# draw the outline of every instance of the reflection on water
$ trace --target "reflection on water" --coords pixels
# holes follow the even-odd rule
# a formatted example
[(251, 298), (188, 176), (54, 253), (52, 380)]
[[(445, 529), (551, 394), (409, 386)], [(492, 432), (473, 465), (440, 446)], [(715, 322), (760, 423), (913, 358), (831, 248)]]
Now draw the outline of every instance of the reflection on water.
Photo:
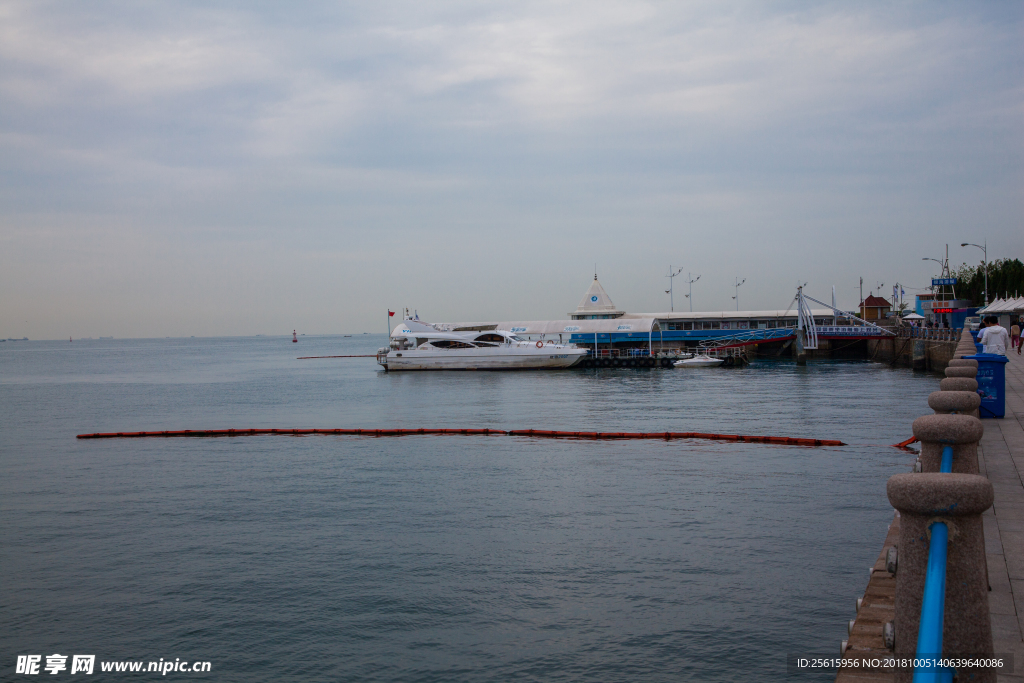
[[(5, 469), (0, 488), (0, 557), (6, 586), (0, 640), (6, 653), (95, 653), (98, 659), (208, 659), (216, 680), (502, 681), (509, 680), (785, 680), (785, 653), (835, 654), (892, 514), (883, 492), (887, 476), (907, 469), (909, 457), (885, 445), (905, 439), (937, 379), (875, 364), (762, 362), (745, 369), (574, 370), (551, 372), (382, 373), (371, 358), (297, 361), (295, 356), (374, 352), (384, 337), (266, 338), (11, 343), (0, 350), (0, 445)], [(188, 440), (76, 441), (76, 432), (228, 427), (473, 427), (632, 431), (705, 431), (843, 439), (846, 448), (809, 448), (693, 441), (588, 442), (506, 437), (254, 437)], [(832, 680), (827, 673), (792, 680)]]

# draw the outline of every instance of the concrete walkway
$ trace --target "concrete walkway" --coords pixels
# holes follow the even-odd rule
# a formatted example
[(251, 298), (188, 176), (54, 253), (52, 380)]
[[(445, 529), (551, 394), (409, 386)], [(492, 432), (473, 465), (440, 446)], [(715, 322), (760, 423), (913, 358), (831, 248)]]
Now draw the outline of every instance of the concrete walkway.
[(1004, 419), (984, 419), (985, 431), (979, 449), (979, 463), (982, 474), (990, 479), (995, 489), (995, 504), (984, 516), (990, 588), (989, 601), (995, 653), (1014, 653), (1014, 674), (998, 676), (999, 681), (1024, 683), (1024, 554), (1024, 357), (1014, 351), (1007, 355), (1010, 361), (1006, 366), (1006, 414)]

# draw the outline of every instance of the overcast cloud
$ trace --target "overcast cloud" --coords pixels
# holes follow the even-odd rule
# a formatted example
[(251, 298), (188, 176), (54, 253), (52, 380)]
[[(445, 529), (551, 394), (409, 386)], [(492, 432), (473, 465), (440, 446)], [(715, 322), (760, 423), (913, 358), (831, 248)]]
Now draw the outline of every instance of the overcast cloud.
[(733, 309), (733, 278), (742, 277), (741, 308), (786, 308), (798, 281), (823, 300), (835, 284), (842, 307), (856, 307), (858, 276), (869, 292), (878, 282), (924, 288), (948, 241), (953, 264), (981, 259), (959, 242), (988, 240), (990, 258), (1024, 256), (1024, 38), (1021, 3), (690, 3), (592, 2), (491, 3), (0, 3), (0, 337), (219, 335), (383, 331), (385, 309), (409, 306), (429, 320), (555, 319), (575, 308), (595, 268), (616, 305), (632, 312), (666, 310), (668, 264), (703, 275), (693, 289), (696, 310)]

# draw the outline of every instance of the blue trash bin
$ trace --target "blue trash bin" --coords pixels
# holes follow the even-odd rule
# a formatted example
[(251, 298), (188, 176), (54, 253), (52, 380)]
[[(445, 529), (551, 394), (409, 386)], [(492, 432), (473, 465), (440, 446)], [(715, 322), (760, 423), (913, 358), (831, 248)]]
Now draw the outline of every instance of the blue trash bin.
[(978, 392), (981, 396), (980, 414), (981, 418), (1003, 418), (1005, 414), (1005, 364), (1009, 362), (1007, 357), (1003, 355), (986, 353), (979, 353), (965, 358), (977, 360), (979, 366), (977, 376)]
[(984, 352), (984, 346), (976, 341), (974, 345), (978, 354), (983, 354)]

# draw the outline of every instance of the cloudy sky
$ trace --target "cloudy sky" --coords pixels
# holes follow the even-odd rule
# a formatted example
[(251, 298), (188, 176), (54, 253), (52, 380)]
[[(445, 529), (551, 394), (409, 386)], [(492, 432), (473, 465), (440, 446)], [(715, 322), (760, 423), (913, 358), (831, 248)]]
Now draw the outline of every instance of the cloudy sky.
[[(739, 290), (741, 308), (786, 308), (799, 281), (822, 300), (836, 287), (840, 306), (856, 307), (859, 276), (867, 291), (901, 281), (909, 293), (927, 285), (948, 242), (952, 264), (980, 261), (981, 252), (958, 244), (987, 240), (990, 258), (1024, 257), (1024, 9), (1022, 3), (583, 2), (206, 3), (0, 2), (0, 336), (43, 338), (110, 335), (125, 337), (384, 331), (385, 309), (409, 306), (429, 320), (555, 319), (575, 308), (595, 269), (617, 306), (633, 312), (668, 310), (668, 265), (702, 276), (694, 286), (695, 311), (733, 308), (734, 278), (747, 279)], [(676, 280), (676, 309), (687, 307), (681, 278)]]

